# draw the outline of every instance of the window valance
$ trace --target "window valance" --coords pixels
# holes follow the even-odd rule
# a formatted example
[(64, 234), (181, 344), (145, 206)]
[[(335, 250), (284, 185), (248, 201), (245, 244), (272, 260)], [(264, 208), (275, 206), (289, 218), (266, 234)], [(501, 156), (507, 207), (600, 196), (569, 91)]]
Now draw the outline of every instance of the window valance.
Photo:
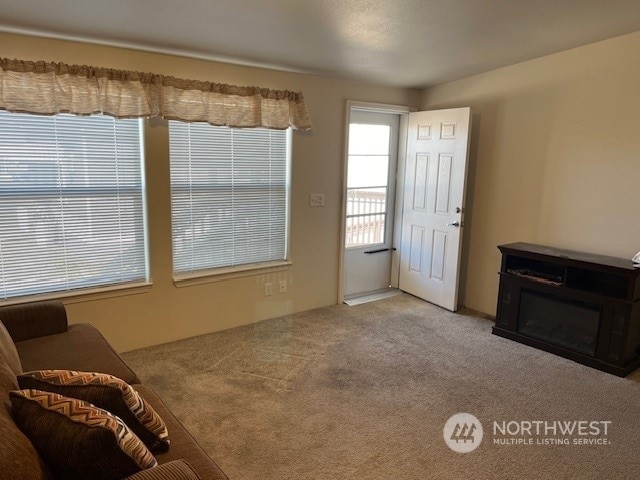
[(8, 111), (41, 114), (71, 113), (81, 115), (104, 113), (118, 118), (159, 117), (174, 120), (207, 122), (213, 125), (236, 127), (262, 127), (274, 129), (310, 130), (311, 126), (307, 108), (301, 92), (229, 85), (202, 81), (188, 80), (156, 74), (40, 61), (34, 62), (0, 58), (0, 108)]

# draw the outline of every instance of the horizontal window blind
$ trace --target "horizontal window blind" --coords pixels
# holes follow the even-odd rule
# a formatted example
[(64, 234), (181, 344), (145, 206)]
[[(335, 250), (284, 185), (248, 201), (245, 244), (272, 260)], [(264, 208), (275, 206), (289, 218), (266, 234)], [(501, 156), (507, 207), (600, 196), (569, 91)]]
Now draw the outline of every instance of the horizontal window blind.
[(282, 260), (287, 257), (288, 201), (288, 131), (261, 129), (234, 129), (226, 127), (215, 127), (208, 124), (169, 121), (170, 139), (172, 215), (173, 259), (174, 274), (186, 274), (211, 269)]
[(80, 117), (69, 115), (43, 116), (2, 112), (0, 116), (0, 298), (5, 298), (111, 285), (147, 280), (147, 267), (144, 224), (141, 130), (141, 120), (119, 120), (105, 116)]

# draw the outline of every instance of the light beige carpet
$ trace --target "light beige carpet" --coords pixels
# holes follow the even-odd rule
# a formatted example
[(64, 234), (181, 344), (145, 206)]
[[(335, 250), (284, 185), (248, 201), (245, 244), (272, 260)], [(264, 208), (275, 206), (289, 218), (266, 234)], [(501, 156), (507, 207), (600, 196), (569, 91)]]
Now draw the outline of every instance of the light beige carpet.
[[(490, 334), (491, 320), (451, 313), (406, 295), (352, 307), (335, 306), (128, 353), (124, 357), (147, 384), (156, 390), (232, 480), (319, 479), (640, 479), (640, 371), (622, 379)], [(493, 421), (581, 421), (609, 421), (607, 445), (494, 445)], [(472, 453), (455, 453), (444, 443), (442, 431), (447, 418), (460, 411), (474, 414), (484, 426), (484, 440)]]

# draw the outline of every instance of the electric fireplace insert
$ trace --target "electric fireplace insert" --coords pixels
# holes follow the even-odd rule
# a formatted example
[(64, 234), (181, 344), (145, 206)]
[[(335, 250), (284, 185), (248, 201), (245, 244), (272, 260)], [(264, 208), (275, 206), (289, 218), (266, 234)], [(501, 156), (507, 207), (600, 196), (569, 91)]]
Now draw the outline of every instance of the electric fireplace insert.
[(554, 353), (592, 367), (624, 377), (640, 365), (640, 269), (634, 267), (632, 261), (628, 260), (525, 243), (516, 243), (499, 246), (502, 256), (498, 304), (494, 334)]

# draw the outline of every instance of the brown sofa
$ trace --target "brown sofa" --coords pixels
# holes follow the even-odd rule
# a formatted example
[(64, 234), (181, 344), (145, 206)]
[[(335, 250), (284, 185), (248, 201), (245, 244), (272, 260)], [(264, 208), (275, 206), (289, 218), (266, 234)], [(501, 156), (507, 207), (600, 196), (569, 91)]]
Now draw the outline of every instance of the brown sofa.
[[(39, 302), (20, 305), (0, 307), (0, 319), (6, 330), (0, 327), (0, 396), (3, 404), (0, 410), (0, 476), (3, 480), (26, 479), (30, 480), (53, 479), (53, 475), (28, 439), (13, 421), (9, 398), (9, 391), (18, 389), (16, 373), (45, 369), (61, 369), (107, 373), (120, 378), (130, 384), (155, 410), (166, 423), (171, 443), (168, 451), (155, 455), (159, 466), (126, 477), (131, 480), (227, 479), (225, 475), (203, 450), (152, 390), (142, 384), (137, 376), (107, 342), (97, 329), (88, 324), (68, 325), (65, 309), (61, 302)], [(16, 350), (20, 359), (17, 363), (15, 354)]]

